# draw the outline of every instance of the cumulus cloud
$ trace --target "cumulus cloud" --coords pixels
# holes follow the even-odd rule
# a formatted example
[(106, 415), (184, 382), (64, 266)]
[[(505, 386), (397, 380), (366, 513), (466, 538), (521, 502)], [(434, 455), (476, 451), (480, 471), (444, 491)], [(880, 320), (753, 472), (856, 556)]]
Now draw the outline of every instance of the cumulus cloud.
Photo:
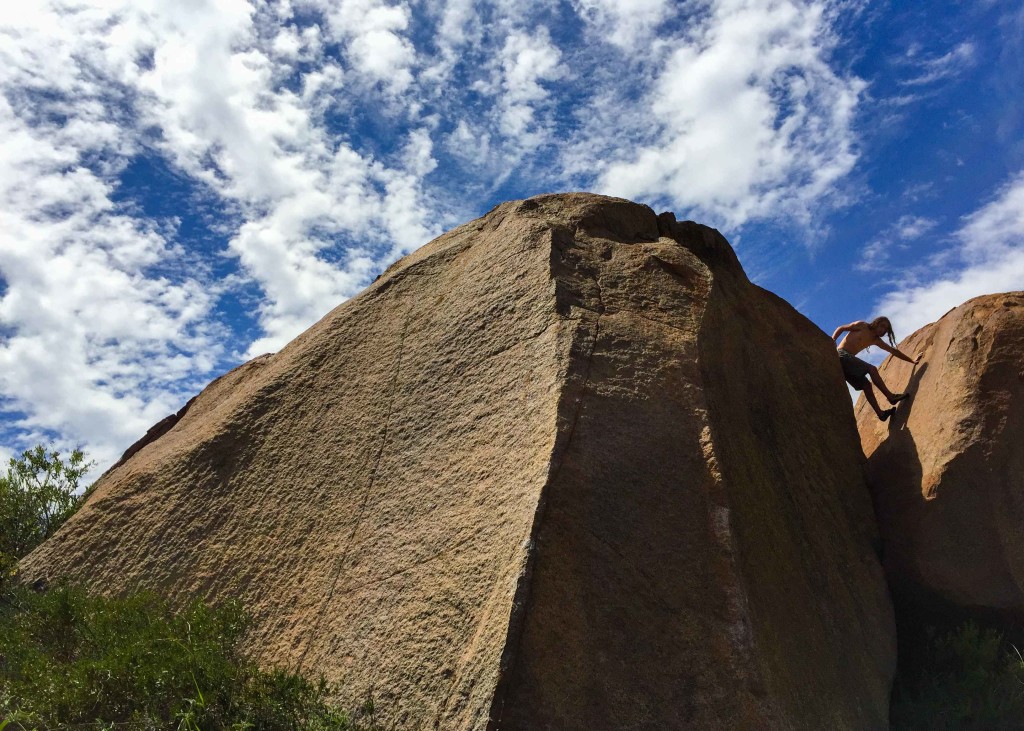
[[(133, 3), (7, 5), (0, 16), (0, 126), (0, 222), (0, 272), (4, 285), (0, 302), (0, 389), (21, 442), (47, 437), (85, 445), (104, 463), (194, 392), (230, 354), (223, 351), (225, 329), (216, 316), (217, 295), (234, 280), (211, 281), (211, 258), (234, 255), (243, 275), (264, 293), (258, 314), (264, 335), (253, 343), (235, 343), (234, 348), (252, 353), (276, 349), (367, 282), (375, 268), (426, 241), (438, 228), (424, 204), (421, 177), (431, 170), (431, 147), (420, 131), (412, 131), (405, 153), (390, 165), (335, 139), (323, 122), (347, 73), (335, 58), (328, 58), (319, 25), (297, 28), (285, 7), (254, 6), (241, 0), (194, 5), (142, 0)], [(223, 251), (194, 251), (174, 236), (174, 221), (153, 219), (117, 199), (120, 173), (134, 157), (161, 155), (226, 212)], [(382, 36), (402, 29), (401, 10), (350, 4), (337, 6), (326, 23), (345, 23), (352, 74), (388, 79), (387, 94), (401, 89), (407, 56)], [(312, 67), (303, 79), (298, 64)]]
[[(513, 194), (579, 186), (667, 203), (733, 226), (761, 217), (807, 220), (812, 207), (830, 196), (857, 156), (850, 123), (862, 84), (829, 68), (830, 36), (825, 0), (698, 0), (683, 4), (657, 0), (571, 0), (566, 3), (454, 0), (428, 4), (409, 0), (198, 0), (186, 4), (169, 0), (42, 0), (0, 4), (0, 391), (9, 415), (2, 435), (14, 449), (40, 438), (85, 444), (101, 462), (109, 459), (214, 375), (244, 357), (275, 350), (368, 282), (385, 265), (486, 204), (492, 191), (526, 180)], [(165, 201), (164, 191), (150, 191), (144, 202), (132, 197), (125, 173), (139, 160), (161, 165), (180, 182), (183, 199), (201, 207), (210, 236), (183, 234), (182, 213), (148, 211), (145, 204)], [(252, 321), (239, 328), (223, 301), (244, 301)], [(581, 38), (565, 34), (566, 27), (584, 29)]]
[[(88, 442), (97, 458), (110, 462), (123, 446), (176, 406), (179, 392), (172, 384), (190, 383), (208, 373), (220, 355), (216, 326), (206, 320), (214, 300), (200, 274), (186, 274), (187, 255), (161, 231), (158, 222), (137, 219), (114, 201), (116, 165), (109, 159), (134, 153), (133, 142), (122, 137), (113, 110), (121, 99), (118, 88), (110, 89), (73, 60), (75, 32), (58, 24), (43, 38), (34, 37), (35, 25), (55, 20), (37, 7), (15, 18), (5, 15), (6, 26), (28, 42), (3, 44), (0, 55), (0, 153), (0, 275), (4, 285), (0, 299), (0, 391), (3, 407), (27, 440), (52, 441), (65, 448)], [(78, 27), (97, 27), (97, 17), (85, 14)]]
[(573, 6), (600, 38), (619, 46), (628, 51), (636, 51), (635, 45), (642, 43), (647, 46), (659, 26), (672, 19), (676, 12), (677, 5), (666, 0), (573, 0)]
[[(156, 3), (145, 18), (150, 33), (160, 40), (153, 50), (151, 67), (139, 72), (136, 84), (146, 102), (140, 105), (144, 125), (161, 131), (160, 149), (183, 170), (238, 206), (245, 220), (228, 244), (246, 273), (258, 281), (266, 296), (260, 311), (265, 336), (248, 347), (248, 355), (278, 348), (333, 306), (358, 290), (380, 258), (391, 258), (422, 243), (434, 233), (414, 173), (392, 168), (334, 138), (321, 119), (327, 108), (337, 108), (337, 99), (326, 98), (344, 85), (344, 70), (325, 57), (325, 45), (316, 25), (299, 31), (288, 25), (265, 31), (249, 3), (235, 2), (209, 6), (202, 23), (190, 11), (172, 4)], [(397, 34), (407, 23), (407, 9), (359, 0), (333, 6), (326, 19), (331, 39), (348, 42), (353, 70), (378, 81), (387, 78), (389, 91), (400, 91), (409, 82), (408, 53), (396, 51)], [(283, 83), (295, 73), (294, 58), (319, 62), (300, 93)], [(340, 266), (323, 255), (342, 235), (364, 237), (364, 245), (343, 251)], [(410, 208), (415, 215), (395, 217)]]
[(403, 3), (391, 4), (377, 0), (340, 0), (340, 2), (299, 2), (304, 6), (316, 8), (326, 13), (327, 25), (332, 40), (344, 43), (353, 68), (372, 82), (384, 84), (397, 94), (406, 90), (413, 81), (412, 69), (416, 62), (415, 48), (405, 35), (410, 23), (410, 9)]
[(810, 221), (812, 206), (831, 193), (837, 181), (849, 172), (857, 158), (852, 119), (864, 83), (838, 74), (827, 63), (832, 43), (824, 3), (787, 0), (767, 3), (748, 0), (709, 0), (692, 16), (686, 34), (677, 39), (652, 84), (638, 101), (619, 100), (622, 113), (644, 120), (626, 139), (591, 127), (582, 145), (599, 150), (597, 158), (609, 160), (596, 179), (600, 190), (630, 198), (652, 198), (731, 226), (738, 226), (750, 219), (776, 217)]
[(943, 262), (939, 275), (926, 274), (913, 285), (891, 291), (884, 295), (876, 308), (876, 312), (887, 314), (903, 332), (912, 332), (941, 317), (944, 313), (971, 298), (979, 295), (1020, 289), (1024, 280), (1024, 170), (1005, 184), (990, 202), (964, 219), (955, 236), (957, 246), (941, 254), (936, 261)]
[(549, 92), (543, 83), (559, 79), (563, 74), (560, 64), (560, 52), (552, 43), (547, 29), (543, 27), (532, 33), (518, 31), (511, 33), (506, 40), (500, 55), (501, 66), (500, 129), (505, 136), (529, 147), (537, 146), (539, 139), (536, 128), (535, 108), (548, 98)]

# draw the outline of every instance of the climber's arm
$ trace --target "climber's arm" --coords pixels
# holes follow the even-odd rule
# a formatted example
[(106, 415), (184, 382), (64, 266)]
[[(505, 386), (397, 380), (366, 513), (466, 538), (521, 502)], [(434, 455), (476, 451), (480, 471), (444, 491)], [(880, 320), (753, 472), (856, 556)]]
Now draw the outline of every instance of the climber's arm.
[(841, 326), (835, 330), (832, 336), (833, 341), (837, 338), (844, 332), (850, 332), (861, 329), (869, 324), (864, 321), (854, 321), (856, 322)]
[(874, 344), (898, 358), (910, 363), (917, 364), (921, 359), (922, 355), (918, 354), (915, 358), (911, 358), (896, 348), (892, 347), (879, 337)]

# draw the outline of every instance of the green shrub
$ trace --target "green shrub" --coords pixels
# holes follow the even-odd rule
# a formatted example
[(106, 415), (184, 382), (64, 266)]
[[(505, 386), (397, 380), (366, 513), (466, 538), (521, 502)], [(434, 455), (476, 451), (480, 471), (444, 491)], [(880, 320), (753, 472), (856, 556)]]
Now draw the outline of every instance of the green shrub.
[(944, 634), (930, 630), (926, 649), (914, 668), (902, 668), (894, 687), (891, 719), (893, 731), (1018, 731), (1024, 727), (1024, 661), (1014, 646), (1006, 643), (1000, 633), (992, 629), (983, 629), (973, 622), (967, 622), (957, 629)]
[(371, 705), (352, 717), (332, 709), (326, 702), (333, 690), (324, 682), (313, 683), (283, 670), (263, 671), (243, 656), (237, 645), (249, 621), (236, 603), (210, 609), (199, 600), (176, 612), (164, 601), (149, 593), (114, 599), (93, 596), (77, 588), (60, 587), (40, 594), (24, 587), (9, 587), (0, 594), (0, 729), (7, 720), (7, 731), (65, 729), (170, 729), (214, 731), (222, 729), (290, 730), (297, 729), (376, 729)]
[(65, 459), (56, 451), (48, 451), (40, 445), (10, 460), (6, 474), (0, 476), (0, 582), (4, 581), (13, 571), (18, 560), (55, 533), (58, 528), (80, 507), (84, 497), (77, 494), (79, 481), (92, 466), (81, 451), (75, 450)]

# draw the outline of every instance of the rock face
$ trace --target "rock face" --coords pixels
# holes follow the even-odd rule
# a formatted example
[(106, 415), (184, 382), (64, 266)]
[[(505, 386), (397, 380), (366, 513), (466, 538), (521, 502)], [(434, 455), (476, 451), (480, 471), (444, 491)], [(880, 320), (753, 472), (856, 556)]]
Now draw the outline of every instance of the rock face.
[(846, 391), (830, 340), (782, 300), (748, 282), (728, 243), (715, 231), (627, 201), (572, 193), (507, 203), (399, 261), (361, 295), (336, 309), (276, 355), (263, 356), (223, 376), (104, 477), (84, 509), (22, 565), (27, 578), (67, 576), (110, 592), (148, 585), (178, 596), (239, 597), (256, 616), (249, 647), (261, 660), (328, 676), (355, 697), (372, 687), (379, 706), (409, 729), (885, 729), (895, 650), (892, 610), (872, 543), (877, 537)]
[(879, 370), (892, 390), (909, 390), (912, 394), (887, 424), (880, 423), (862, 398), (856, 413), (884, 543), (885, 566), (895, 591), (911, 600), (935, 601), (995, 618), (1024, 622), (1024, 357), (1024, 291), (974, 298), (904, 340), (898, 348), (909, 355), (924, 354), (918, 367), (890, 357)]

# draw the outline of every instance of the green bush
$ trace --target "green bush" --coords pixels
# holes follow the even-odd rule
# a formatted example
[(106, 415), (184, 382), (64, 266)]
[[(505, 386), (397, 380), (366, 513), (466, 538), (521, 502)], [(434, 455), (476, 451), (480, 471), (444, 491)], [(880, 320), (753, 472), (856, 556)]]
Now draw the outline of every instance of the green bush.
[(52, 535), (80, 506), (85, 497), (77, 494), (80, 480), (92, 466), (81, 451), (75, 450), (65, 460), (58, 451), (48, 451), (40, 445), (10, 460), (6, 474), (0, 477), (0, 582), (4, 581), (14, 569), (18, 559), (24, 556)]
[(1024, 727), (1024, 660), (1014, 646), (1006, 642), (1000, 633), (992, 629), (983, 629), (973, 622), (968, 622), (955, 630), (940, 635), (931, 629), (925, 651), (912, 668), (902, 668), (894, 687), (891, 718), (893, 731), (1018, 731)]
[(376, 730), (371, 703), (352, 717), (332, 709), (326, 701), (333, 690), (324, 682), (313, 683), (282, 670), (263, 671), (241, 654), (238, 643), (249, 622), (236, 603), (210, 609), (199, 600), (176, 612), (163, 600), (148, 593), (117, 599), (93, 596), (78, 588), (60, 587), (41, 593), (24, 587), (9, 587), (0, 594), (0, 729), (7, 731), (65, 729), (169, 729), (215, 731), (222, 729), (290, 730), (297, 729)]

